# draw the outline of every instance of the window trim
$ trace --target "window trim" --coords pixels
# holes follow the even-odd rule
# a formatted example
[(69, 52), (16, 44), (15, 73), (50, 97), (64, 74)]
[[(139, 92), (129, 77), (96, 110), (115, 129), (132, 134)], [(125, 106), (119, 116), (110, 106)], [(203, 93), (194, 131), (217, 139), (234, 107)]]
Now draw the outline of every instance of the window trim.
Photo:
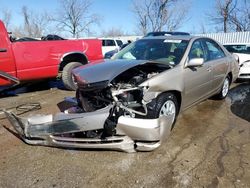
[[(199, 38), (193, 41), (189, 51), (188, 54), (188, 60), (190, 60), (190, 57), (189, 56), (191, 52), (193, 46), (195, 42), (198, 42), (196, 41), (200, 42), (200, 43), (204, 56), (205, 57), (206, 55), (205, 49), (203, 43), (203, 39), (201, 38)], [(202, 58), (204, 59), (204, 63), (205, 62), (205, 58)]]

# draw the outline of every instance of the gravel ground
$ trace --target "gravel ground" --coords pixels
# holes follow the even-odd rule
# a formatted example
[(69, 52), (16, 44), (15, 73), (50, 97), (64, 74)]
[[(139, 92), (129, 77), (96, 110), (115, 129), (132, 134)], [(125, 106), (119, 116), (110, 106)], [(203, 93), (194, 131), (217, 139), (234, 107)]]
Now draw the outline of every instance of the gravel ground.
[[(79, 150), (72, 150), (39, 146), (31, 146), (26, 144), (13, 134), (13, 130), (3, 114), (0, 115), (0, 187), (121, 187), (224, 187), (250, 187), (250, 84), (234, 84), (231, 89), (228, 97), (223, 101), (211, 100), (207, 100), (198, 105), (187, 110), (178, 116), (176, 125), (167, 141), (159, 148), (152, 152), (141, 152), (129, 154), (121, 152), (113, 151)], [(74, 96), (74, 92), (66, 91), (54, 88), (45, 88), (40, 91), (32, 90), (25, 93), (21, 93), (16, 96), (3, 96), (0, 99), (0, 108), (10, 108), (28, 102), (40, 102), (42, 108), (39, 110), (23, 114), (23, 116), (38, 114), (46, 114), (55, 113), (67, 107), (62, 102), (66, 96)], [(14, 109), (14, 113), (20, 113)]]

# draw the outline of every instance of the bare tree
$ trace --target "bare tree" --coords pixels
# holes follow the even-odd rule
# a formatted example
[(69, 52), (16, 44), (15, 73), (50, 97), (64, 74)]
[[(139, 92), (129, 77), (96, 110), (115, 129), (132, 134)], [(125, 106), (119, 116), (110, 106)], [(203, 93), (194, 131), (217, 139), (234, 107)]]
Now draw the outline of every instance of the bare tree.
[[(134, 0), (133, 3), (133, 8), (132, 10), (137, 18), (137, 25), (144, 35), (145, 34), (149, 31), (160, 31), (164, 29), (165, 28), (170, 31), (178, 29), (183, 23), (186, 20), (188, 11), (188, 7), (182, 0), (182, 4), (178, 4), (178, 0)], [(183, 11), (178, 11), (176, 10), (180, 9)]]
[(95, 24), (99, 24), (100, 17), (97, 15), (93, 14), (89, 14), (89, 10), (91, 6), (91, 2), (88, 0), (60, 0), (61, 4), (61, 9), (57, 11), (57, 16), (53, 19), (60, 24), (57, 26), (65, 31), (66, 31), (71, 33), (72, 37), (74, 37), (78, 38), (80, 34), (84, 32), (86, 33), (90, 33), (90, 27)]
[(216, 5), (214, 11), (209, 14), (209, 17), (213, 24), (215, 24), (218, 31), (225, 31), (223, 32), (235, 31), (239, 32), (244, 31), (249, 31), (250, 29), (250, 5), (249, 1), (243, 0), (245, 1), (231, 0), (216, 0)]
[(223, 24), (222, 29), (225, 33), (229, 31), (231, 25), (231, 19), (230, 21), (231, 16), (236, 9), (237, 4), (237, 0), (216, 0), (215, 11), (210, 13), (209, 16), (209, 17), (213, 24), (217, 25), (221, 25), (222, 22)]
[(206, 32), (206, 28), (203, 22), (201, 22), (200, 25), (200, 29), (202, 34), (205, 34)]
[(43, 36), (44, 34), (47, 30), (49, 24), (49, 20), (48, 16), (46, 12), (40, 13), (42, 14), (36, 13), (35, 13), (32, 11), (27, 8), (29, 7), (23, 6), (21, 11), (21, 15), (23, 16), (24, 21), (23, 25), (14, 28), (13, 33), (16, 37), (21, 37), (25, 36), (37, 38)]
[(1, 18), (4, 23), (7, 29), (8, 28), (9, 28), (12, 15), (11, 10), (7, 9), (2, 9), (2, 17)]
[(122, 29), (118, 28), (115, 28), (114, 27), (110, 28), (110, 29), (106, 31), (102, 31), (102, 36), (107, 37), (117, 37), (126, 35)]
[(188, 20), (187, 15), (188, 11), (190, 7), (182, 1), (183, 2), (177, 2), (173, 4), (171, 9), (169, 9), (168, 13), (168, 17), (166, 19), (166, 27), (168, 31), (172, 31), (176, 30), (180, 28), (184, 22)]
[(27, 34), (28, 32), (28, 36), (34, 36), (33, 32), (34, 34), (34, 32), (31, 31), (36, 29), (33, 29), (33, 26), (31, 22), (31, 18), (33, 17), (31, 12), (29, 12), (27, 7), (25, 6), (23, 6), (22, 9), (22, 13), (24, 20), (24, 30)]
[(241, 7), (237, 7), (235, 11), (230, 15), (230, 19), (231, 23), (235, 26), (236, 31), (240, 32), (243, 31), (249, 31), (250, 29), (250, 3), (248, 3), (245, 1), (243, 5)]
[(148, 17), (147, 13), (147, 9), (148, 5), (146, 3), (144, 7), (141, 1), (138, 1), (134, 0), (133, 5), (134, 6), (132, 11), (133, 11), (137, 18), (137, 22), (138, 22), (137, 24), (139, 28), (139, 29), (142, 33), (144, 35), (148, 32), (149, 28)]

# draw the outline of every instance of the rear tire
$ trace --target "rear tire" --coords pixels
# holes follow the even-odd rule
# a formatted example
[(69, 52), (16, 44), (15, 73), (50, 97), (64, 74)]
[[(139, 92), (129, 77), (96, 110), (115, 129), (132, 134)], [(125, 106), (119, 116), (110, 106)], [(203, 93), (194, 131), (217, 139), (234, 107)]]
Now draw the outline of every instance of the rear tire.
[(72, 63), (68, 63), (63, 69), (62, 74), (62, 80), (64, 85), (66, 89), (71, 90), (73, 91), (77, 89), (77, 84), (74, 82), (72, 74), (72, 70), (77, 67), (82, 66), (82, 64), (78, 62), (70, 62)]
[(220, 92), (216, 95), (216, 99), (217, 98), (221, 100), (225, 98), (226, 98), (227, 95), (230, 87), (230, 80), (229, 76), (227, 76), (224, 81)]

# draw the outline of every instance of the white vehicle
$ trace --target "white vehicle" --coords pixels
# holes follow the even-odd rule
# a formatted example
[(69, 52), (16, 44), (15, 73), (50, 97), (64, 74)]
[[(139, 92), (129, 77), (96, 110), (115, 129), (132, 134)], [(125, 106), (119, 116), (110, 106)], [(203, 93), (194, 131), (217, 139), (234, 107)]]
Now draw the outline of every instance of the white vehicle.
[(239, 58), (239, 63), (240, 69), (238, 79), (243, 80), (250, 80), (250, 44), (234, 43), (232, 44), (225, 44), (224, 47), (231, 53), (236, 54)]
[(123, 44), (123, 42), (121, 40), (109, 38), (101, 38), (102, 42), (102, 52), (104, 57), (106, 53), (111, 51), (116, 50), (117, 52), (121, 49), (120, 48)]

